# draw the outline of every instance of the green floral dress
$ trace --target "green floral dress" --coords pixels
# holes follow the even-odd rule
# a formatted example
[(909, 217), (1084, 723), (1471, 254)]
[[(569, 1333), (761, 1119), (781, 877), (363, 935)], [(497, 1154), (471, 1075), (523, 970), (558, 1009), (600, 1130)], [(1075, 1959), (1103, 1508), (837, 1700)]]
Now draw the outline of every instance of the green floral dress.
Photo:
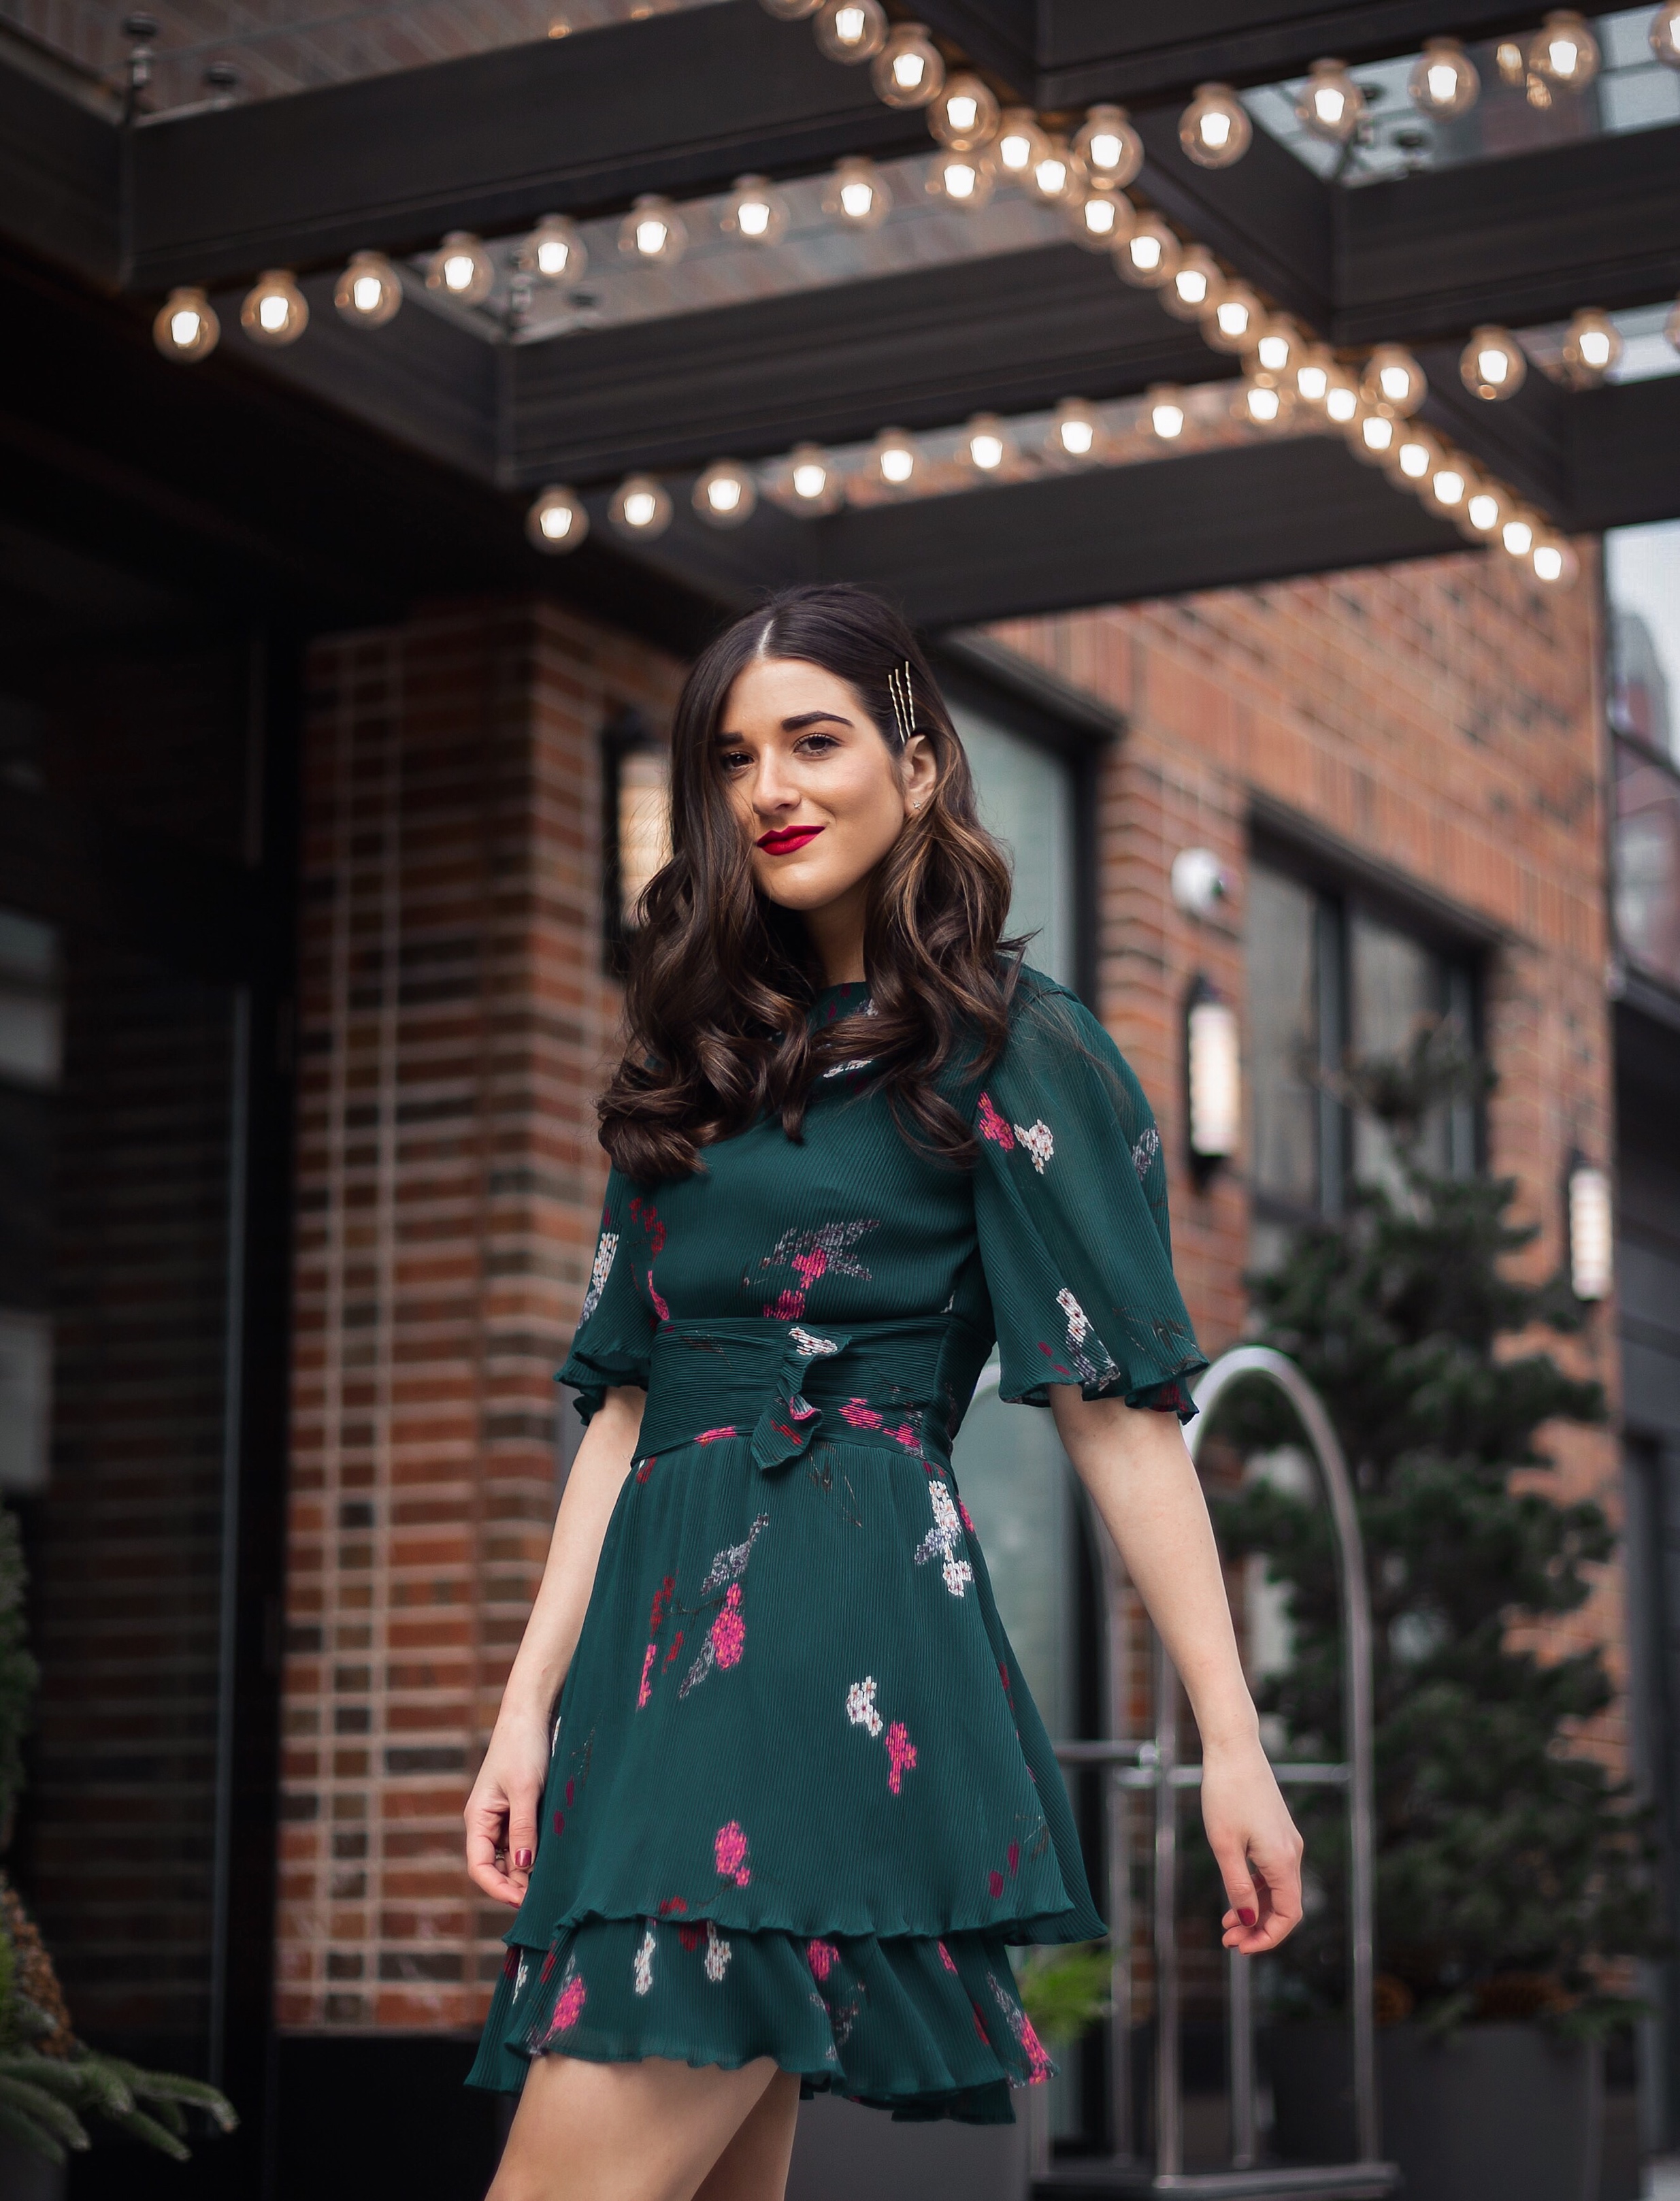
[(803, 2081), (909, 2116), (1010, 2122), (1009, 2087), (1045, 2079), (1052, 2067), (1015, 1993), (1007, 1944), (1079, 1941), (1100, 1934), (1063, 1782), (996, 1610), (983, 1558), (951, 1468), (951, 1445), (995, 1341), (1004, 1399), (1045, 1406), (1057, 1384), (1187, 1414), (1199, 1354), (1172, 1272), (1161, 1142), (1141, 1089), (1101, 1027), (1069, 994), (1025, 972), (1005, 1053), (982, 1077), (950, 1089), (970, 1113), (980, 1157), (973, 1171), (931, 1159), (902, 1136), (869, 1065), (866, 988), (828, 989), (814, 1015), (854, 1021), (858, 1056), (820, 1083), (797, 1144), (770, 1120), (705, 1150), (703, 1174), (644, 1189), (612, 1175), (582, 1318), (562, 1376), (587, 1418), (614, 1384), (647, 1388), (639, 1449), (607, 1529), (582, 1633), (559, 1703), (534, 1873), (513, 1927), (471, 2083), (517, 2092), (535, 2054), (619, 2061), (652, 2056), (732, 2067), (768, 2056)]

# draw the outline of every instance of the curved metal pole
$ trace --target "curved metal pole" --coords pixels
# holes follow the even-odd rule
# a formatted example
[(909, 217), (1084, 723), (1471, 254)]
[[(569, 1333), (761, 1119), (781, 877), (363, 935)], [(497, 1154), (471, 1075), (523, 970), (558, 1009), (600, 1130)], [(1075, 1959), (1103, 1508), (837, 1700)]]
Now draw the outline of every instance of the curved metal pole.
[[(1343, 1629), (1344, 1723), (1349, 1766), (1349, 1905), (1356, 2133), (1361, 2161), (1374, 2163), (1379, 2155), (1379, 2116), (1374, 2030), (1374, 1801), (1373, 1640), (1368, 1587), (1354, 1489), (1338, 1439), (1317, 1393), (1291, 1359), (1269, 1347), (1244, 1345), (1223, 1355), (1206, 1371), (1192, 1394), (1199, 1412), (1186, 1433), (1192, 1459), (1198, 1456), (1214, 1407), (1235, 1383), (1258, 1377), (1270, 1381), (1291, 1402), (1316, 1457), (1335, 1534)], [(1156, 1951), (1158, 1972), (1170, 1956), (1175, 1969), (1175, 1947)]]

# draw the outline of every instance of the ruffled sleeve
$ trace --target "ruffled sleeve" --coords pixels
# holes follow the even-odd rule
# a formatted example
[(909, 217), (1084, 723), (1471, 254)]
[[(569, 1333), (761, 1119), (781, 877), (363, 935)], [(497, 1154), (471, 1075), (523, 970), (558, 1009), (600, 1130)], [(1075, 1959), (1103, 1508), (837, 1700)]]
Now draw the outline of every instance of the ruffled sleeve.
[(1141, 1087), (1103, 1027), (1069, 993), (1024, 972), (1006, 1051), (981, 1081), (973, 1120), (980, 1154), (975, 1193), (980, 1253), (997, 1326), (1003, 1399), (1048, 1406), (1054, 1386), (1079, 1383), (1084, 1396), (1123, 1395), (1128, 1404), (1193, 1414), (1189, 1387), (1205, 1365), (1173, 1274), (1162, 1142)]
[(591, 1275), (570, 1354), (557, 1379), (577, 1392), (577, 1410), (587, 1423), (604, 1401), (607, 1389), (620, 1386), (647, 1388), (654, 1313), (637, 1293), (633, 1261), (622, 1250), (633, 1190), (615, 1168), (610, 1174)]

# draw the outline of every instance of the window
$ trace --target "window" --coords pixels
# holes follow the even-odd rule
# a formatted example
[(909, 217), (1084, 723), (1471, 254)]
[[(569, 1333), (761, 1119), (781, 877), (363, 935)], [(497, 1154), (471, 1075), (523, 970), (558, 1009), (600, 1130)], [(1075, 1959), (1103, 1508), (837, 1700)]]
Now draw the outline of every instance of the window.
[(1076, 982), (1076, 860), (1073, 769), (1065, 760), (966, 707), (953, 707), (953, 718), (974, 773), (982, 823), (1010, 848), (1016, 870), (1008, 930), (1032, 935), (1027, 960), (1047, 976), (1071, 987)]
[[(1404, 1052), (1422, 1028), (1449, 1018), (1473, 1042), (1475, 988), (1472, 961), (1466, 953), (1431, 940), (1363, 898), (1263, 858), (1251, 866), (1247, 908), (1252, 1184), (1257, 1220), (1274, 1225), (1342, 1210), (1349, 1179), (1371, 1182), (1388, 1175), (1393, 1162), (1382, 1130), (1346, 1107), (1338, 1075), (1349, 1060)], [(1425, 1158), (1437, 1171), (1467, 1173), (1476, 1166), (1477, 1127), (1473, 1106), (1457, 1100), (1434, 1111), (1425, 1130)]]
[(1612, 531), (1605, 537), (1605, 570), (1609, 612), (1608, 714), (1614, 737), (1614, 918), (1619, 948), (1638, 970), (1680, 991), (1680, 522)]

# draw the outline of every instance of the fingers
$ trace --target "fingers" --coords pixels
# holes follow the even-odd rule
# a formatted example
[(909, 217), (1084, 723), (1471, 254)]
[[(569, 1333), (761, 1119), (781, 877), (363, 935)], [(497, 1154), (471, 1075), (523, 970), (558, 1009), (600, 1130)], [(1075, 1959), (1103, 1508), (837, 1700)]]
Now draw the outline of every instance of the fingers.
[(509, 1878), (519, 1887), (521, 1900), (535, 1860), (537, 1841), (537, 1815), (541, 1800), (540, 1792), (534, 1787), (516, 1791), (510, 1799), (507, 1817), (507, 1861)]
[(525, 1880), (523, 1875), (518, 1881), (502, 1867), (506, 1848), (505, 1831), (507, 1816), (506, 1805), (491, 1797), (480, 1798), (476, 1791), (465, 1807), (465, 1860), (468, 1874), (476, 1887), (498, 1902), (516, 1908), (524, 1901)]
[(1221, 1920), (1223, 1946), (1254, 1956), (1275, 1948), (1292, 1932), (1302, 1916), (1300, 1837), (1291, 1827), (1291, 1839), (1278, 1856), (1250, 1851), (1217, 1853), (1232, 1904)]

